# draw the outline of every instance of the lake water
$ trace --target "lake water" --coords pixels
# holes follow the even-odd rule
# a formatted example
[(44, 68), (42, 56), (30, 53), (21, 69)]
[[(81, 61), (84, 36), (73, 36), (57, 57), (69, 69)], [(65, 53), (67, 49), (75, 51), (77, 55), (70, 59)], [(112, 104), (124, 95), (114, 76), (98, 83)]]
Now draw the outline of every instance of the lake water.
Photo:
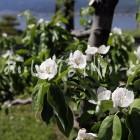
[[(55, 6), (55, 0), (17, 0), (0, 0), (0, 15), (4, 14), (5, 13), (9, 13), (18, 14), (25, 10), (31, 10), (34, 15), (38, 18), (43, 18), (49, 20), (53, 14)], [(114, 17), (113, 26), (117, 26), (122, 28), (125, 29), (132, 29), (136, 28), (135, 14), (137, 8), (135, 0), (120, 0), (119, 4), (117, 6)], [(76, 13), (79, 13), (80, 9), (80, 7), (84, 7), (88, 4), (88, 0), (74, 0), (76, 1), (75, 8)], [(75, 18), (75, 22), (76, 28), (80, 28), (79, 23), (79, 14), (76, 14)], [(22, 23), (20, 27), (21, 28), (23, 28), (25, 26), (23, 21)], [(21, 21), (22, 21), (22, 19), (18, 19)]]

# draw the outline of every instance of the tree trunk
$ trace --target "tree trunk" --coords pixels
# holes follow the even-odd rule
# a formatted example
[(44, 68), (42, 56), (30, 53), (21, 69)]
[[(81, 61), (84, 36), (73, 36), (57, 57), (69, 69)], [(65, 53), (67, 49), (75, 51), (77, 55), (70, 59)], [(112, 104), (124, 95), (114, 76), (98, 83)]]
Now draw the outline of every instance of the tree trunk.
[[(108, 40), (109, 34), (110, 33), (113, 19), (114, 11), (116, 6), (118, 2), (118, 0), (91, 0), (92, 2), (92, 6), (94, 6), (95, 10), (95, 14), (93, 18), (93, 24), (90, 31), (90, 36), (88, 41), (88, 45), (92, 46), (90, 47), (96, 46), (94, 47), (99, 47), (101, 45), (106, 45)], [(83, 102), (82, 111), (84, 112), (90, 108), (90, 104), (86, 100)], [(81, 127), (83, 127), (87, 129), (88, 131), (89, 126), (87, 125), (91, 124), (88, 122), (84, 124), (79, 121), (80, 128)]]
[(88, 42), (88, 46), (89, 44), (92, 48), (92, 46), (99, 47), (99, 46), (104, 44), (105, 45), (106, 45), (108, 40), (109, 34), (111, 30), (112, 22), (115, 8), (119, 0), (94, 0), (91, 5), (92, 6), (95, 8), (95, 14), (93, 18), (93, 24), (91, 28), (91, 31), (90, 36)]
[(68, 21), (68, 23), (66, 23), (66, 28), (69, 32), (70, 31), (74, 29), (74, 7), (75, 1), (73, 0), (65, 0), (64, 3), (64, 16)]

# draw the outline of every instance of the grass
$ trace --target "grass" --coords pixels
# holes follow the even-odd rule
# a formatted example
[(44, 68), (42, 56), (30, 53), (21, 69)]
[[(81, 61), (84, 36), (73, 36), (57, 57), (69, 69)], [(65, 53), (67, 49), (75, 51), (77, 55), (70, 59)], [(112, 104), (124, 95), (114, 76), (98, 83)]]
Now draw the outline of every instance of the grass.
[(40, 122), (35, 119), (34, 112), (32, 112), (32, 110), (31, 106), (27, 105), (25, 106), (21, 106), (11, 107), (8, 112), (3, 110), (0, 111), (0, 140), (66, 140), (66, 139), (59, 131), (54, 123), (49, 124), (51, 125), (46, 126), (46, 124), (42, 122)]

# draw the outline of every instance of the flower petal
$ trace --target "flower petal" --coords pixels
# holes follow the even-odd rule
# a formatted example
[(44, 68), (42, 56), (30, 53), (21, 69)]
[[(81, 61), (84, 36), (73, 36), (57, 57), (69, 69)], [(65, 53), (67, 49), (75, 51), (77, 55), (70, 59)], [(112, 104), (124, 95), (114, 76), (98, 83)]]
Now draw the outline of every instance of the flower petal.
[(36, 76), (40, 78), (41, 79), (46, 79), (51, 80), (53, 77), (54, 79), (54, 77), (57, 73), (57, 65), (55, 61), (53, 59), (49, 58), (50, 59), (46, 59), (46, 60), (42, 62), (40, 66), (36, 65), (35, 66), (37, 72)]
[(97, 104), (97, 101), (93, 100), (88, 100), (89, 103), (93, 104)]
[(78, 50), (76, 51), (72, 54), (73, 53), (70, 53), (69, 60), (68, 64), (72, 66), (71, 67), (75, 68), (84, 69), (85, 68), (87, 63), (86, 62), (86, 57), (87, 56), (83, 55), (83, 53)]
[(78, 135), (76, 139), (77, 140), (96, 140), (97, 136), (96, 134), (92, 133), (86, 133), (86, 129), (84, 128), (83, 128), (79, 130)]
[(98, 49), (98, 53), (101, 54), (107, 54), (110, 48), (110, 46), (101, 45)]
[(115, 108), (116, 107), (128, 107), (134, 100), (134, 95), (133, 91), (130, 91), (125, 88), (117, 88), (112, 94), (112, 100)]
[(111, 91), (106, 89), (107, 88), (101, 87), (100, 86), (97, 90), (97, 95), (98, 101), (107, 100), (109, 100), (111, 95)]
[(84, 52), (88, 55), (94, 55), (98, 52), (98, 48), (96, 47), (88, 47), (86, 51)]

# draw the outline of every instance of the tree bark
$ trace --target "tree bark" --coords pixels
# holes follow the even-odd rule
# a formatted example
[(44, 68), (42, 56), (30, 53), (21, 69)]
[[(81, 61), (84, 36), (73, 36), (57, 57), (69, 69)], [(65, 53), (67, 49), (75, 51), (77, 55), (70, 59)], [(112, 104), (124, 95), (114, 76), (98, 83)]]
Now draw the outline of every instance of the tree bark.
[(74, 29), (74, 10), (75, 0), (65, 0), (64, 3), (64, 16), (67, 20), (68, 22), (66, 24), (66, 28), (69, 32), (70, 31)]
[(109, 34), (111, 30), (112, 22), (115, 8), (119, 0), (94, 0), (91, 6), (93, 6), (95, 9), (95, 14), (93, 18), (93, 26), (92, 24), (90, 36), (88, 42), (88, 46), (89, 44), (92, 48), (92, 46), (99, 47), (99, 46), (104, 44), (105, 45), (106, 45), (108, 40)]

